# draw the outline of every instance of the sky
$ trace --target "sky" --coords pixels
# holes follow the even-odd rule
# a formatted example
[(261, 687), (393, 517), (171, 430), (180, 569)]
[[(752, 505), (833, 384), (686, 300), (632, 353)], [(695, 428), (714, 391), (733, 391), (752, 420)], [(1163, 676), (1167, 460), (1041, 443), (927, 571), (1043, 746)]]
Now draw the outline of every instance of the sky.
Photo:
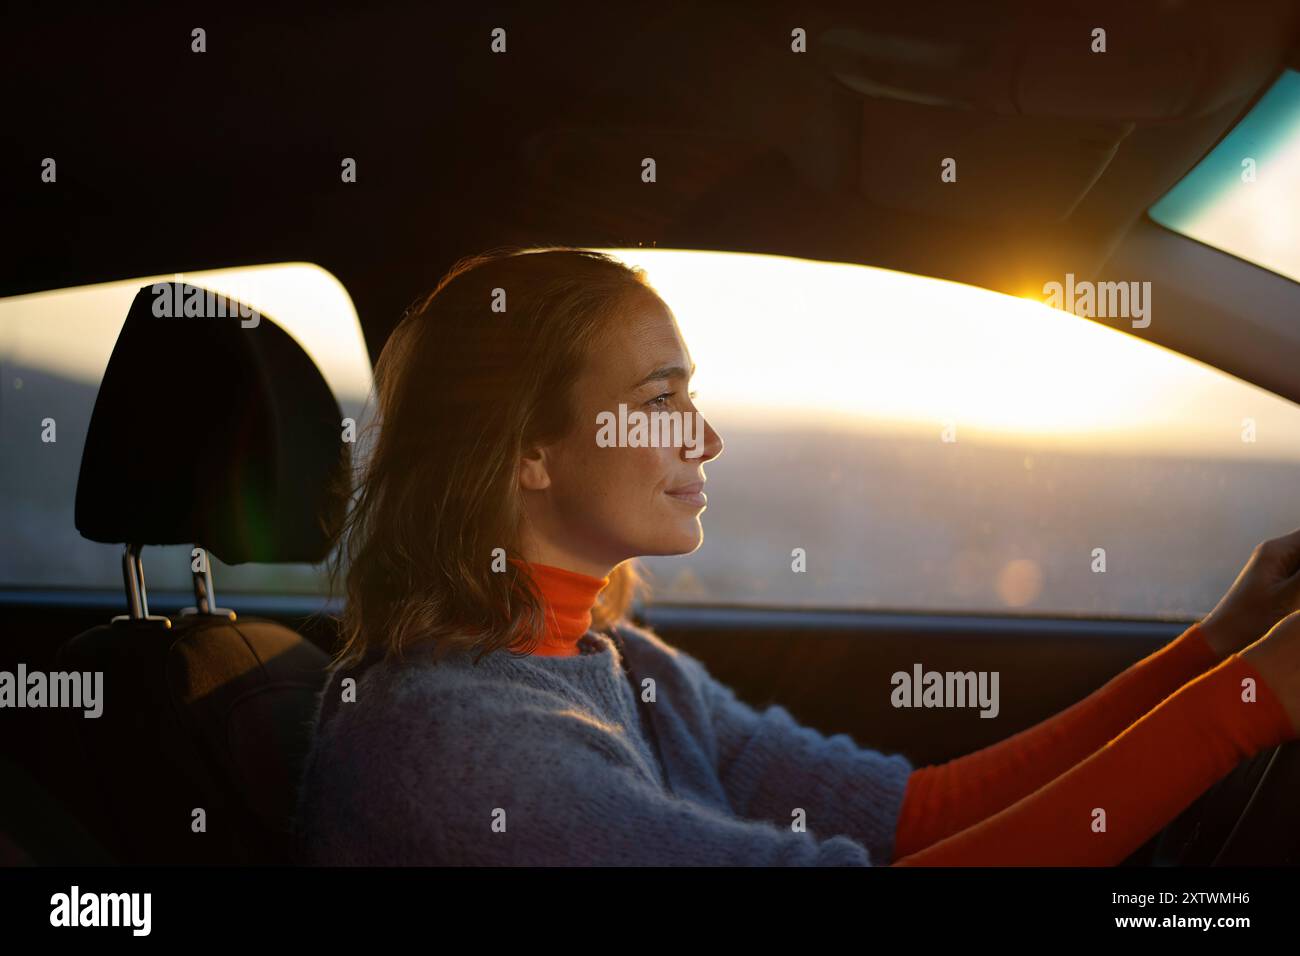
[[(1246, 117), (1181, 181), (1151, 209), (1152, 218), (1188, 236), (1300, 282), (1300, 72), (1287, 69)], [(1246, 161), (1253, 163), (1253, 175), (1244, 175)]]

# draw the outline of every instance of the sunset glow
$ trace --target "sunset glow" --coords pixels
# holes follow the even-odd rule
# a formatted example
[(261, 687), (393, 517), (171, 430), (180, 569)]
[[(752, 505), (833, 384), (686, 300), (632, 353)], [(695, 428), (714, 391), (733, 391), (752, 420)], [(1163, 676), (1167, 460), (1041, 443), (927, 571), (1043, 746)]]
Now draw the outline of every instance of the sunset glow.
[[(1289, 402), (1140, 338), (1030, 300), (956, 283), (869, 267), (757, 255), (651, 249), (601, 250), (641, 267), (674, 313), (699, 371), (694, 380), (700, 410), (740, 422), (795, 419), (811, 427), (858, 427), (939, 433), (950, 422), (960, 439), (1035, 441), (1108, 450), (1300, 457), (1300, 409)], [(1256, 442), (1241, 440), (1246, 418), (1254, 421)]]

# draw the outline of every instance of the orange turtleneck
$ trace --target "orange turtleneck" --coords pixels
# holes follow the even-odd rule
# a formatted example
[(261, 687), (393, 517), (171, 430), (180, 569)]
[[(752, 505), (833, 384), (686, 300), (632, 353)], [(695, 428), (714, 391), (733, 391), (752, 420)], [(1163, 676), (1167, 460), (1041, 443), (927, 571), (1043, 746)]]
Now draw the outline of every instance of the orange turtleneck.
[(554, 566), (510, 559), (515, 564), (527, 570), (537, 586), (546, 616), (546, 633), (533, 653), (540, 656), (574, 656), (578, 654), (577, 642), (591, 627), (591, 611), (601, 590), (608, 584), (609, 577), (598, 578)]

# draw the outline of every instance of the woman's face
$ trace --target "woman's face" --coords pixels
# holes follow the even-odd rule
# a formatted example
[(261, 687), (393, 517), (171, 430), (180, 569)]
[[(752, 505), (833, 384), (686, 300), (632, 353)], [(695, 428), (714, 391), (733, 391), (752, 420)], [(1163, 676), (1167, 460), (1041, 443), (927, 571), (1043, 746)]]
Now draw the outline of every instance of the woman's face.
[[(702, 542), (704, 463), (720, 455), (724, 442), (696, 410), (688, 389), (693, 366), (672, 314), (656, 297), (640, 296), (625, 307), (575, 383), (574, 397), (578, 418), (566, 436), (553, 444), (524, 452), (519, 476), (526, 518), (520, 547), (526, 560), (563, 567), (602, 578), (618, 563), (636, 556), (682, 554), (696, 550)], [(662, 437), (680, 442), (674, 447), (641, 447), (634, 426), (640, 412), (648, 424), (654, 412), (681, 412), (682, 431)], [(626, 431), (619, 429), (620, 404), (625, 406)], [(612, 437), (614, 446), (601, 447)]]

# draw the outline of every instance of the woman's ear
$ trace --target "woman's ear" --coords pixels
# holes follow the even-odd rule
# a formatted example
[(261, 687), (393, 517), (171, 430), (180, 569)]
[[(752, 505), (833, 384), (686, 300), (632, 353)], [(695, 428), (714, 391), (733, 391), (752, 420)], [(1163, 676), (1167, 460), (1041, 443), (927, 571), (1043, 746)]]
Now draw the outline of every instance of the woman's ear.
[(544, 450), (537, 447), (525, 449), (520, 459), (519, 476), (520, 489), (531, 491), (540, 491), (550, 486), (550, 480), (546, 465), (546, 455)]

